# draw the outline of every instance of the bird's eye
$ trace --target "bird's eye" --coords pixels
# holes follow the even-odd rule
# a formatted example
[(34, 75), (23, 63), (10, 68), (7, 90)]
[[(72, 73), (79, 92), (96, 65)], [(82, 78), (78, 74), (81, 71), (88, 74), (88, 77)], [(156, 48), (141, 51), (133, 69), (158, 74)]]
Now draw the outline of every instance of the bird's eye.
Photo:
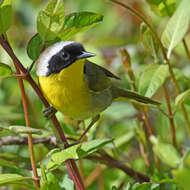
[(70, 54), (66, 52), (61, 52), (60, 57), (61, 55), (61, 58), (65, 60), (69, 60), (70, 56)]

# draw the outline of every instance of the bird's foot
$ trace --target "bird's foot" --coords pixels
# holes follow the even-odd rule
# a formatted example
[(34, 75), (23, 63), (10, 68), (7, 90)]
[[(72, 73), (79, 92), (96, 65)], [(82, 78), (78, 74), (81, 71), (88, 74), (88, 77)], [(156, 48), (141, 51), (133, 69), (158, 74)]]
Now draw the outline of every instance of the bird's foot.
[(49, 120), (57, 111), (54, 107), (50, 106), (48, 107), (43, 110), (43, 114), (46, 119)]

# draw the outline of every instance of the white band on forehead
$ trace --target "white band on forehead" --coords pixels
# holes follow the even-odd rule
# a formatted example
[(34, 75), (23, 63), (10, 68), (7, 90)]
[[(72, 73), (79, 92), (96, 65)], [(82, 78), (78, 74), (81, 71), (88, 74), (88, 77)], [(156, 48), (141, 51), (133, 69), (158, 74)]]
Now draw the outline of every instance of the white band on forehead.
[(62, 48), (63, 50), (63, 47), (76, 42), (71, 41), (66, 41), (64, 42), (60, 42), (56, 43), (45, 50), (40, 56), (37, 61), (37, 63), (36, 72), (37, 76), (46, 76), (48, 72), (48, 63), (52, 57), (53, 56), (58, 53)]

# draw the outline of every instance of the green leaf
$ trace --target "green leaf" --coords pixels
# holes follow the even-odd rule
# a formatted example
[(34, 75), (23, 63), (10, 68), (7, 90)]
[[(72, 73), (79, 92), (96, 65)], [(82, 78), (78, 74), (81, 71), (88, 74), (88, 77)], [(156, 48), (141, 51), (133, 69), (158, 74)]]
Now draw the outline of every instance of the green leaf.
[(5, 1), (1, 2), (0, 7), (0, 35), (8, 30), (11, 25), (12, 21), (13, 14), (12, 13), (11, 0), (3, 0)]
[(151, 64), (145, 69), (141, 77), (140, 76), (139, 87), (139, 93), (143, 95), (148, 97), (152, 97), (162, 85), (165, 81), (168, 75), (168, 66), (166, 65), (161, 65)]
[(51, 157), (52, 161), (49, 162), (47, 166), (48, 169), (52, 169), (53, 168), (57, 165), (61, 165), (64, 162), (69, 159), (80, 159), (87, 156), (88, 155), (93, 153), (107, 144), (113, 141), (111, 140), (113, 139), (99, 139), (95, 140), (87, 142), (80, 144), (74, 145), (60, 152), (53, 153)]
[(154, 35), (153, 35), (148, 26), (144, 23), (142, 23), (140, 27), (141, 40), (144, 46), (147, 50), (151, 52), (154, 57), (154, 58), (158, 63), (158, 58), (159, 46), (160, 46), (158, 41)]
[(190, 94), (190, 89), (189, 89), (184, 92), (178, 95), (175, 99), (175, 103), (176, 107), (179, 107), (185, 100)]
[(180, 157), (177, 151), (174, 147), (173, 145), (165, 143), (162, 142), (155, 137), (153, 136), (152, 135), (150, 139), (153, 145), (153, 149), (155, 154), (160, 158), (162, 162), (173, 168), (175, 168), (179, 165), (180, 161)]
[(62, 189), (59, 184), (59, 182), (56, 176), (49, 172), (48, 174), (47, 172), (47, 181), (44, 182), (46, 183), (42, 183), (40, 190), (49, 190), (53, 189), (58, 190), (62, 190)]
[(47, 41), (43, 44), (43, 40), (39, 34), (38, 33), (34, 35), (30, 40), (27, 46), (27, 53), (30, 58), (35, 61), (36, 60), (37, 60), (41, 53), (43, 48), (47, 48), (57, 42), (61, 41), (61, 39), (57, 37), (55, 39)]
[(117, 148), (123, 145), (124, 144), (129, 142), (135, 135), (134, 131), (130, 131), (125, 134), (123, 134), (115, 139), (114, 142), (114, 143)]
[(152, 11), (154, 11), (157, 15), (162, 16), (172, 16), (172, 15), (174, 12), (176, 8), (176, 0), (146, 0), (150, 7), (151, 7)]
[(9, 129), (10, 130), (16, 133), (33, 134), (36, 134), (41, 135), (42, 134), (41, 130), (29, 127), (23, 126), (10, 126), (8, 127)]
[(181, 42), (185, 35), (188, 29), (190, 18), (190, 5), (189, 0), (183, 0), (178, 8), (171, 18), (169, 20), (163, 33), (161, 38), (162, 42), (167, 49), (168, 49), (167, 56), (169, 59), (173, 48), (174, 48)]
[(85, 31), (97, 24), (101, 22), (103, 20), (103, 16), (102, 15), (90, 12), (78, 12), (76, 13), (72, 13), (66, 16), (65, 19), (64, 25), (62, 29), (59, 34), (59, 37), (64, 41), (69, 39), (74, 35), (80, 32)]
[(115, 186), (114, 186), (110, 189), (113, 190), (120, 190)]
[(47, 183), (47, 178), (45, 170), (45, 165), (44, 164), (40, 164), (41, 172), (41, 183)]
[(178, 168), (178, 169), (173, 170), (172, 173), (174, 177), (174, 179), (178, 186), (184, 189), (185, 190), (189, 190), (190, 184), (189, 175), (190, 177), (190, 150), (189, 148), (181, 159), (181, 162)]
[(141, 95), (145, 95), (150, 83), (151, 79), (153, 73), (155, 73), (159, 66), (160, 65), (155, 64), (151, 64), (147, 66), (140, 77), (139, 84), (139, 90), (138, 90)]
[(40, 11), (37, 17), (37, 28), (38, 32), (44, 41), (48, 40), (52, 40), (56, 38), (57, 36), (57, 35), (62, 28), (64, 23), (64, 14), (65, 16), (64, 5), (63, 0), (50, 0), (48, 4), (45, 9), (45, 10)]
[(12, 77), (12, 71), (10, 67), (6, 64), (2, 63), (0, 63), (0, 78)]
[(15, 182), (27, 180), (31, 180), (31, 178), (29, 177), (24, 177), (20, 175), (16, 174), (0, 174), (0, 186), (7, 184), (15, 183)]
[(129, 182), (127, 185), (125, 189), (126, 190), (159, 190), (160, 189), (159, 186), (161, 185), (154, 183), (146, 183), (147, 182), (140, 184), (141, 183), (136, 183), (133, 185), (132, 186)]
[(190, 175), (190, 169), (188, 168), (180, 168), (176, 170), (171, 171), (173, 172), (172, 173), (174, 177), (175, 181), (179, 187), (183, 188), (183, 190), (189, 190), (190, 184), (190, 179), (189, 181), (190, 177), (189, 179)]
[(42, 50), (43, 45), (43, 41), (39, 34), (38, 33), (34, 35), (30, 40), (27, 46), (27, 53), (29, 57), (33, 60), (37, 60), (37, 59), (39, 56)]
[(148, 2), (156, 5), (158, 5), (164, 0), (147, 0)]
[(0, 158), (8, 160), (12, 161), (10, 160), (19, 161), (24, 161), (25, 159), (19, 155), (10, 153), (0, 153)]
[(2, 159), (0, 159), (0, 166), (8, 167), (11, 168), (15, 169), (19, 169), (15, 164), (15, 162), (9, 161)]
[(189, 168), (190, 170), (190, 149), (188, 149), (184, 155), (182, 159), (182, 166), (185, 167)]
[(65, 190), (75, 190), (75, 187), (73, 182), (69, 177), (68, 175), (65, 175), (63, 179), (60, 183), (61, 188), (63, 188)]

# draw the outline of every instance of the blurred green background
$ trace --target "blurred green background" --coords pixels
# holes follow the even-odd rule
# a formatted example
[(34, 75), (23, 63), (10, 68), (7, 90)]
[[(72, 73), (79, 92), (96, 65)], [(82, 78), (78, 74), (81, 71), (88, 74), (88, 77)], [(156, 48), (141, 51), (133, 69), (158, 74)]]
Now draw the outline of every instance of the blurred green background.
[[(87, 31), (76, 35), (72, 40), (81, 42), (87, 50), (97, 54), (98, 55), (90, 60), (104, 66), (123, 79), (117, 83), (123, 88), (131, 89), (130, 80), (122, 64), (119, 48), (126, 47), (131, 56), (132, 64), (135, 74), (137, 87), (141, 75), (143, 71), (148, 65), (153, 63), (153, 58), (151, 54), (143, 45), (140, 39), (140, 21), (134, 15), (108, 1), (99, 0), (93, 1), (88, 0), (67, 1), (65, 3), (66, 15), (72, 12), (85, 11), (95, 12), (104, 15), (103, 23), (99, 24)], [(133, 106), (128, 102), (116, 102), (102, 114), (102, 120), (90, 131), (89, 138), (102, 138), (109, 137), (115, 139), (114, 144), (110, 145), (110, 148), (116, 148), (111, 151), (115, 158), (127, 161), (128, 165), (143, 173), (149, 173), (149, 169), (146, 165), (140, 153), (141, 146), (138, 142), (139, 138), (143, 138), (145, 135), (137, 118), (137, 113)], [(32, 36), (36, 33), (36, 21), (37, 13), (47, 4), (47, 0), (15, 0), (12, 2), (14, 14), (14, 20), (12, 26), (7, 33), (11, 44), (15, 52), (26, 68), (33, 62), (27, 55), (26, 50), (27, 44)], [(17, 80), (13, 78), (7, 79), (0, 79), (0, 125), (4, 126), (17, 125), (25, 125), (20, 91)], [(30, 86), (25, 81), (25, 84), (30, 115), (31, 127), (45, 129), (44, 136), (54, 133), (52, 125), (50, 121), (46, 121), (42, 115), (43, 105)], [(99, 177), (89, 185), (88, 190), (101, 189), (111, 189), (112, 185), (120, 186), (123, 181), (134, 181), (128, 177), (121, 171), (117, 169), (103, 167)], [(179, 45), (175, 50), (174, 56), (172, 62), (176, 69), (177, 78), (180, 82), (182, 91), (190, 87), (189, 79), (190, 73), (190, 65), (187, 60), (183, 46)], [(167, 143), (171, 143), (171, 139), (170, 128), (168, 120), (161, 112), (154, 108), (150, 108), (149, 113), (150, 119), (155, 135)], [(0, 147), (0, 159), (3, 159), (3, 154), (9, 154), (16, 157), (11, 159), (13, 163), (21, 168), (25, 168), (26, 175), (29, 175), (30, 164), (28, 150), (28, 146), (4, 146)], [(166, 23), (167, 19), (154, 14), (146, 2), (139, 0), (131, 0), (126, 2), (140, 12), (148, 17), (155, 26), (160, 35)], [(175, 118), (177, 139), (178, 146), (185, 147), (189, 146), (189, 140), (184, 125), (184, 120), (181, 111), (177, 111)], [(101, 167), (96, 163), (85, 159), (81, 161), (83, 166), (84, 176), (88, 176), (96, 167)], [(34, 145), (37, 162), (41, 161), (49, 151), (47, 147), (41, 144)], [(64, 125), (62, 114), (56, 113), (66, 134), (72, 136), (76, 136), (76, 132), (72, 127)], [(0, 61), (9, 64), (14, 69), (13, 65), (8, 55), (7, 55), (0, 46)], [(159, 90), (154, 98), (163, 103), (162, 107), (166, 111), (166, 106), (164, 102), (162, 90)], [(12, 171), (19, 172), (18, 169), (0, 166), (0, 173), (6, 173)], [(7, 187), (7, 189), (28, 189), (15, 185)], [(174, 91), (173, 86), (169, 85), (169, 92), (172, 99)], [(0, 137), (4, 137), (10, 134), (4, 130), (0, 133)], [(190, 112), (190, 101), (185, 102), (189, 114)], [(163, 171), (167, 171), (168, 167), (159, 163)], [(32, 69), (32, 75), (37, 82), (34, 69)], [(57, 174), (61, 178), (62, 174)], [(190, 38), (187, 38), (188, 43)]]

